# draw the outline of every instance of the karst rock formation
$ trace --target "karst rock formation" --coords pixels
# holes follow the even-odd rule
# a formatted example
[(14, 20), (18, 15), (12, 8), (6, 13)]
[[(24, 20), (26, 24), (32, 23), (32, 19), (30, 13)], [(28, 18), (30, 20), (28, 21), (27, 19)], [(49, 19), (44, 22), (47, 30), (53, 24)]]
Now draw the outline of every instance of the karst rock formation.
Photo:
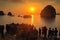
[(55, 8), (51, 5), (47, 5), (41, 12), (41, 14), (40, 12), (41, 17), (50, 18), (54, 18), (56, 16), (56, 12)]

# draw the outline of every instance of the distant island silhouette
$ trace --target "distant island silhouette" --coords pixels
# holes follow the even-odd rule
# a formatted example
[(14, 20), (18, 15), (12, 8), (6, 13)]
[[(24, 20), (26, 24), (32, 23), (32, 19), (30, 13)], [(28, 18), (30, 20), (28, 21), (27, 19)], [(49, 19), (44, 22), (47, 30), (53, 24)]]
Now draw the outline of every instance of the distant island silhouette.
[(56, 13), (56, 15), (60, 15), (60, 13)]
[(9, 16), (13, 16), (11, 12), (8, 12), (7, 16), (8, 15)]
[(32, 18), (32, 16), (30, 15), (24, 15), (23, 18)]
[(4, 14), (4, 12), (2, 11), (0, 11), (0, 16), (3, 16)]
[(56, 12), (55, 8), (51, 5), (47, 5), (41, 12), (41, 14), (40, 12), (41, 17), (48, 18), (55, 18), (56, 14)]

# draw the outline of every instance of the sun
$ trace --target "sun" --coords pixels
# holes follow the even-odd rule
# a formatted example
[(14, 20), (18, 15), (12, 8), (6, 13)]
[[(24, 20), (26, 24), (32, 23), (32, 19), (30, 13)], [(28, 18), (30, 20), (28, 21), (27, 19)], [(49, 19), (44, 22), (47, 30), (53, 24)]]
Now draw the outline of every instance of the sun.
[(32, 7), (31, 6), (30, 11), (33, 11), (36, 10)]
[(31, 7), (29, 8), (30, 12), (35, 12), (35, 8), (33, 7)]

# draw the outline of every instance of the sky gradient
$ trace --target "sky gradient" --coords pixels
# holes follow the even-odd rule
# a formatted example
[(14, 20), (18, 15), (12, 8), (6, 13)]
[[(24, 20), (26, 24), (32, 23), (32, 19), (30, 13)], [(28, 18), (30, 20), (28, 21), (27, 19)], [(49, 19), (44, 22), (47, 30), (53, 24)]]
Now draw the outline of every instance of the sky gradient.
[(0, 10), (3, 10), (6, 14), (10, 11), (13, 13), (18, 14), (22, 14), (29, 13), (28, 9), (30, 8), (28, 7), (35, 7), (36, 9), (36, 13), (39, 14), (44, 7), (48, 5), (51, 5), (55, 7), (57, 13), (60, 13), (60, 0), (0, 0)]

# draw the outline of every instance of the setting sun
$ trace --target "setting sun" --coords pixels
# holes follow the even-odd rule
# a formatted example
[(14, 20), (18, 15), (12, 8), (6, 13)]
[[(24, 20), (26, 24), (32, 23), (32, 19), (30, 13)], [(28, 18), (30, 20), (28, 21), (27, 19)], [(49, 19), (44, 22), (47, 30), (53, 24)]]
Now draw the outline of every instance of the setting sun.
[(35, 8), (34, 7), (31, 7), (29, 8), (30, 12), (33, 12), (31, 13), (35, 12)]
[(30, 11), (34, 12), (32, 11), (36, 10), (32, 7), (30, 9)]

